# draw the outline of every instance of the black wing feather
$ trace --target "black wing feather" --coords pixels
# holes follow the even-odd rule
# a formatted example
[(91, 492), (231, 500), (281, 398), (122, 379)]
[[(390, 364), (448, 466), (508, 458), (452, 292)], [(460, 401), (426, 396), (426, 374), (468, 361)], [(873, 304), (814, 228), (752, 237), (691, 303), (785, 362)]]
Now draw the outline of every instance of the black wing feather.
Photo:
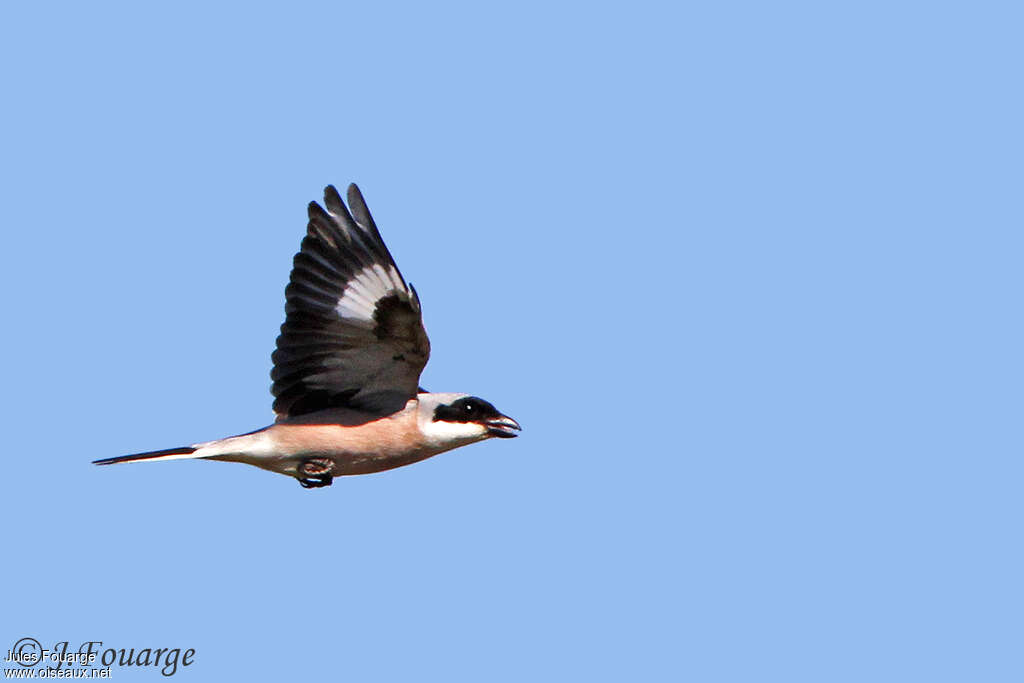
[(358, 188), (353, 183), (348, 189), (349, 211), (334, 186), (328, 186), (324, 193), (325, 208), (314, 202), (309, 205), (307, 234), (295, 259), (286, 295), (286, 316), (273, 357), (273, 381), (274, 409), (280, 419), (340, 406), (386, 414), (401, 409), (407, 400), (416, 396), (419, 376), (429, 357), (429, 342), (422, 323), (420, 304), (414, 289), (403, 279), (373, 220)]

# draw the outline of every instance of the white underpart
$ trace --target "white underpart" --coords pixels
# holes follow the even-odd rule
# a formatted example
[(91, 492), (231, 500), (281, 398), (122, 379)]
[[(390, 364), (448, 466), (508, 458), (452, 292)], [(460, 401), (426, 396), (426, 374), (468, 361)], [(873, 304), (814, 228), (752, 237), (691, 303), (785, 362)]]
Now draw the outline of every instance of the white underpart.
[(477, 441), (487, 436), (487, 428), (477, 423), (464, 422), (429, 421), (421, 424), (421, 431), (427, 444), (433, 447), (456, 447)]
[(197, 450), (191, 457), (206, 457), (236, 454), (244, 454), (254, 457), (269, 457), (275, 453), (275, 446), (273, 442), (265, 431), (261, 430), (253, 433), (209, 442), (199, 443), (193, 445)]
[(377, 302), (382, 298), (395, 291), (404, 292), (405, 287), (395, 268), (390, 266), (386, 269), (378, 263), (364, 268), (349, 280), (335, 309), (342, 318), (367, 322), (373, 322), (373, 315)]

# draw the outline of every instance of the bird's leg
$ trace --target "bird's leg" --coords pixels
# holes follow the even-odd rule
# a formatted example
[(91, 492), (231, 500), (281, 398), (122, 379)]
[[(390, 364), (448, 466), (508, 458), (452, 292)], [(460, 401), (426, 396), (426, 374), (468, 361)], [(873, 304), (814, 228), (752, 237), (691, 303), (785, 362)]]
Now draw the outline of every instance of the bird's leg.
[(333, 464), (330, 460), (318, 458), (312, 458), (303, 461), (297, 468), (298, 472), (296, 477), (303, 488), (317, 488), (329, 486), (333, 483), (333, 477), (331, 471), (333, 468)]

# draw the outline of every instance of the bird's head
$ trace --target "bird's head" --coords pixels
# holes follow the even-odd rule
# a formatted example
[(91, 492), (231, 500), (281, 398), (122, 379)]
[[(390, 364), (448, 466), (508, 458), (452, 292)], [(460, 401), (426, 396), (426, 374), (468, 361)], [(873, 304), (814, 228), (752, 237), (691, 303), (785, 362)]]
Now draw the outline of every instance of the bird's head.
[(419, 394), (420, 410), (420, 427), (425, 437), (436, 445), (454, 447), (493, 437), (510, 438), (517, 436), (521, 428), (515, 420), (501, 413), (489, 402), (480, 398), (463, 394), (427, 394)]

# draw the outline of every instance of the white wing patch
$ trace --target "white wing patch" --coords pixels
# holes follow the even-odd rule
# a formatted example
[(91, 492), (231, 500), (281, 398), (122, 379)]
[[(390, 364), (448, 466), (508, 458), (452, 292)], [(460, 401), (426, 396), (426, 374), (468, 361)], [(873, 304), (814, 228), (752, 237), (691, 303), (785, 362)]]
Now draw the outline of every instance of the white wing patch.
[(393, 266), (388, 266), (387, 270), (378, 263), (364, 268), (348, 281), (336, 307), (336, 311), (342, 318), (369, 323), (374, 322), (373, 316), (377, 301), (394, 292), (405, 293), (404, 283), (400, 284), (401, 278)]

